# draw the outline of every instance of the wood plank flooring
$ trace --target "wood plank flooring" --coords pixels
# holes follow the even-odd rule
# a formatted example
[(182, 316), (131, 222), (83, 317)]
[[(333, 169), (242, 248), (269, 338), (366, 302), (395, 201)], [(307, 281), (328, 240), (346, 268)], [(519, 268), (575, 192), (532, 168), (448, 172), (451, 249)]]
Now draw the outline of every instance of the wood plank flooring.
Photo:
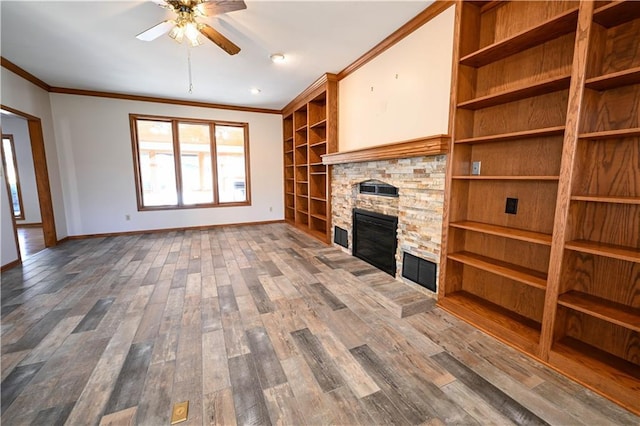
[(23, 260), (45, 249), (44, 236), (42, 226), (36, 227), (17, 227), (18, 240), (21, 256)]
[(389, 303), (384, 294), (406, 295), (406, 286), (339, 250), (321, 244), (284, 223), (70, 241), (37, 254), (2, 275), (1, 422), (7, 425), (79, 425), (118, 424), (169, 425), (173, 404), (189, 400), (188, 424), (317, 425), (429, 424), (640, 425), (640, 418), (504, 345), (434, 306), (433, 302), (410, 298), (428, 311), (415, 314)]

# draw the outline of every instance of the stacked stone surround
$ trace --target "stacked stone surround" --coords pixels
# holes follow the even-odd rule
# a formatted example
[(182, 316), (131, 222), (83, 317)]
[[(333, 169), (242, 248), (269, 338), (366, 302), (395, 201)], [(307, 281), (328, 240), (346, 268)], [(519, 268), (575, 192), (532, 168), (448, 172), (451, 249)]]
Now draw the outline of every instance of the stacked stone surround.
[[(402, 267), (403, 253), (406, 252), (438, 264), (440, 259), (446, 161), (446, 155), (342, 164), (333, 165), (331, 182), (332, 200), (332, 225), (348, 230), (349, 248), (345, 251), (352, 253), (352, 208), (358, 208), (398, 217), (398, 248), (396, 254), (396, 279), (400, 281), (411, 282), (402, 278)], [(398, 198), (362, 194), (358, 190), (358, 184), (368, 180), (377, 180), (400, 188)]]

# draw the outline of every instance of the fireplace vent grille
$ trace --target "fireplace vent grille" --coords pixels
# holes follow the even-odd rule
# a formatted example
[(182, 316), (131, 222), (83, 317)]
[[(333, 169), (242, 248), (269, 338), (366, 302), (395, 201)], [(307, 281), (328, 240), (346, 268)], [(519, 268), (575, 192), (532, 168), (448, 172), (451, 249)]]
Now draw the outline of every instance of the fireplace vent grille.
[(396, 187), (382, 182), (376, 181), (367, 181), (359, 184), (359, 192), (362, 194), (376, 195), (380, 196), (395, 197), (399, 197), (399, 189)]
[(424, 259), (415, 256), (404, 251), (403, 261), (402, 276), (432, 291), (436, 292), (436, 277), (437, 265), (434, 263)]

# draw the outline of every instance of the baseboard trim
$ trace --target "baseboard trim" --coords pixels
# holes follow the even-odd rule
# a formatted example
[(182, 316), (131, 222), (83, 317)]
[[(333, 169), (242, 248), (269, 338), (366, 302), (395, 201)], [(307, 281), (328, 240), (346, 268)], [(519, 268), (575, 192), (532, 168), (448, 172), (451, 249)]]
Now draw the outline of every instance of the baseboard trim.
[(43, 226), (43, 224), (41, 223), (16, 223), (16, 227), (19, 228), (38, 228)]
[(250, 226), (285, 223), (285, 220), (276, 220), (272, 221), (248, 222), (227, 224), (211, 225), (207, 225), (187, 227), (152, 229), (132, 231), (116, 232), (112, 233), (90, 234), (68, 236), (60, 240), (59, 243), (71, 240), (77, 240), (93, 238), (100, 238), (122, 236), (130, 236), (144, 234), (181, 231), (204, 230), (227, 227), (235, 227)]
[(7, 264), (0, 267), (0, 272), (5, 272), (5, 271), (22, 264), (22, 263), (21, 259), (15, 259), (17, 260), (7, 263)]

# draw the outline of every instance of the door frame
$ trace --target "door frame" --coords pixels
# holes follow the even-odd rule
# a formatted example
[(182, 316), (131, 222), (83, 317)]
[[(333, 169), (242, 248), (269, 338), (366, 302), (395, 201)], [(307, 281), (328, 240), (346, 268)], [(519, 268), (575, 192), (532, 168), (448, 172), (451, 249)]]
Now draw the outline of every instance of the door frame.
[[(35, 177), (38, 197), (41, 214), (45, 247), (51, 247), (56, 246), (58, 242), (55, 225), (55, 221), (46, 156), (41, 118), (23, 112), (0, 103), (0, 108), (5, 111), (12, 113), (27, 120), (31, 148), (35, 173)], [(14, 231), (17, 240), (17, 231), (14, 220)]]

